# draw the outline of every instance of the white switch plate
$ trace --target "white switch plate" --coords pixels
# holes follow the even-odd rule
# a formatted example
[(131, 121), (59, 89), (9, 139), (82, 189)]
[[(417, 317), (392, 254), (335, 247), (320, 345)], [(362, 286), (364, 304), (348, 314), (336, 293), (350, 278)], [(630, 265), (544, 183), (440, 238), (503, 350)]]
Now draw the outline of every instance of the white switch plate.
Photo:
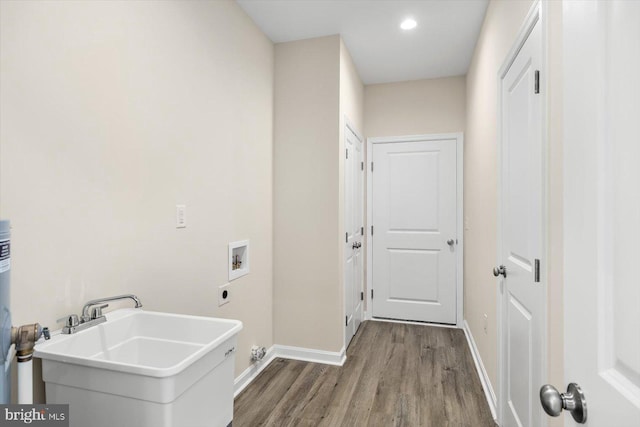
[(230, 283), (227, 283), (224, 285), (219, 286), (218, 293), (218, 305), (221, 306), (230, 302), (231, 298)]
[(483, 319), (483, 325), (484, 333), (487, 334), (488, 330), (488, 318), (487, 314), (484, 314)]
[(186, 228), (186, 205), (176, 205), (176, 228)]

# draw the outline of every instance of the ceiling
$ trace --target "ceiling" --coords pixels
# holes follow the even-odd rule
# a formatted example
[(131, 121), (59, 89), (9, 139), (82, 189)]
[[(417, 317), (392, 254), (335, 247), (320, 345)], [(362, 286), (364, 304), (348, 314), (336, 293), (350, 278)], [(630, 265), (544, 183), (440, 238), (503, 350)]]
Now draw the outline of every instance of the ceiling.
[[(336, 34), (341, 35), (353, 59), (364, 84), (372, 84), (460, 75), (467, 72), (489, 0), (244, 0), (236, 0), (239, 4), (270, 39), (277, 43)], [(419, 24), (415, 29), (408, 31), (400, 29), (400, 23), (407, 17), (413, 18)]]

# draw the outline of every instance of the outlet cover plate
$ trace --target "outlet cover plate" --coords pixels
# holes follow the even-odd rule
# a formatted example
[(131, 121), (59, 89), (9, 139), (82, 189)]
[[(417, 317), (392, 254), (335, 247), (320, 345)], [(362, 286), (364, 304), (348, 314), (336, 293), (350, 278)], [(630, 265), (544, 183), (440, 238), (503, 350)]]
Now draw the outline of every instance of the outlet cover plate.
[(231, 298), (230, 282), (225, 284), (218, 287), (218, 305), (221, 306), (230, 302)]

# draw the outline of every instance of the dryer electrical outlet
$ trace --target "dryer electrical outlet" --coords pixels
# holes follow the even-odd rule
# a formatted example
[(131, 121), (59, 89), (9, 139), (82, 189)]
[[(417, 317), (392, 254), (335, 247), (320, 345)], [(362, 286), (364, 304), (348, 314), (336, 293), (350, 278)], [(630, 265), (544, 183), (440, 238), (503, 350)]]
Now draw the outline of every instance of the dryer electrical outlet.
[(230, 283), (227, 283), (224, 285), (219, 286), (218, 293), (218, 305), (221, 306), (230, 302), (231, 298), (231, 296)]

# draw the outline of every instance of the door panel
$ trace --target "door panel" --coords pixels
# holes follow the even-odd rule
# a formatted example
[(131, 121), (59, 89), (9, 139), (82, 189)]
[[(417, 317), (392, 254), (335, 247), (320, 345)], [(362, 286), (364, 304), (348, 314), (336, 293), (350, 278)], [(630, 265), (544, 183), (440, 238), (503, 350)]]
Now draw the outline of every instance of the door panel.
[(363, 170), (361, 166), (363, 157), (362, 143), (348, 126), (345, 129), (345, 144), (344, 193), (345, 217), (344, 221), (346, 233), (344, 252), (345, 314), (346, 318), (345, 325), (345, 347), (347, 347), (362, 321), (363, 315), (363, 304), (361, 294), (363, 288), (362, 235), (364, 219), (363, 214)]
[(533, 368), (531, 359), (534, 352), (531, 347), (533, 339), (532, 313), (511, 295), (509, 299), (508, 310), (508, 338), (510, 355), (508, 359), (509, 395), (509, 410), (516, 421), (515, 425), (529, 425), (525, 422), (531, 419), (532, 397), (532, 380), (531, 375)]
[(373, 287), (375, 294), (373, 301), (373, 315), (377, 317), (456, 324), (456, 263), (455, 244), (448, 245), (447, 240), (456, 238), (456, 142), (451, 140), (426, 140), (413, 142), (377, 143), (373, 145), (373, 162), (375, 167), (372, 180), (372, 199), (374, 234), (371, 240), (372, 245)]
[[(389, 200), (389, 230), (395, 232), (432, 232), (438, 230), (438, 182), (439, 152), (388, 153), (389, 168), (390, 189)], [(417, 181), (421, 185), (414, 185)]]
[(437, 276), (439, 251), (407, 249), (389, 249), (389, 275), (397, 279), (389, 290), (389, 300), (400, 301), (413, 301), (432, 302), (437, 303), (438, 299), (438, 289), (437, 282), (431, 279)]
[[(564, 55), (566, 59), (564, 95), (564, 171), (565, 313), (565, 381), (579, 383), (587, 399), (588, 425), (626, 427), (637, 426), (640, 419), (640, 291), (638, 272), (640, 230), (640, 196), (638, 190), (640, 179), (640, 147), (638, 143), (638, 119), (640, 115), (640, 87), (637, 82), (640, 71), (640, 3), (625, 1), (593, 1), (564, 5)], [(565, 416), (566, 426), (576, 425), (570, 416)], [(587, 84), (592, 90), (584, 91)]]
[(510, 66), (501, 80), (501, 135), (500, 156), (501, 184), (500, 199), (500, 245), (499, 262), (506, 267), (506, 277), (500, 282), (501, 300), (502, 353), (501, 357), (503, 369), (500, 402), (503, 424), (507, 426), (539, 426), (546, 422), (539, 404), (537, 393), (543, 382), (545, 294), (543, 284), (534, 282), (534, 267), (536, 259), (542, 260), (543, 210), (542, 194), (543, 182), (541, 102), (539, 94), (535, 93), (535, 74), (541, 64), (541, 24), (537, 22)]

